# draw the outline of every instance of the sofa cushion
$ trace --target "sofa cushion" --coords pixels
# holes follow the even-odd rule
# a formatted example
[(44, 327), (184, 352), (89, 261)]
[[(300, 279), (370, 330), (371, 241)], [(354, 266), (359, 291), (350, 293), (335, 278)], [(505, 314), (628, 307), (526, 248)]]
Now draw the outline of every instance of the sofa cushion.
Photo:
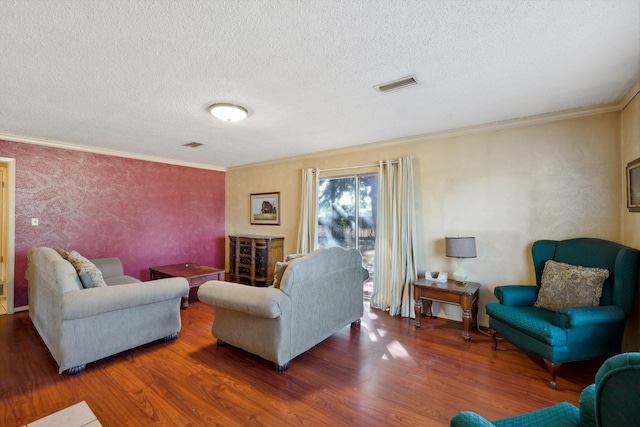
[(541, 286), (534, 306), (554, 311), (567, 307), (594, 306), (599, 305), (603, 285), (609, 274), (609, 270), (598, 268), (590, 268), (572, 265), (549, 260), (545, 264), (541, 280)]
[(109, 257), (107, 258), (98, 258), (90, 260), (100, 271), (106, 283), (110, 284), (108, 279), (112, 277), (122, 276), (125, 275), (122, 263), (120, 259), (116, 257)]
[(102, 287), (107, 285), (104, 280), (101, 271), (89, 260), (75, 251), (68, 252), (67, 260), (73, 265), (76, 270), (84, 288)]
[(117, 276), (104, 278), (105, 283), (109, 286), (125, 285), (130, 284), (137, 283), (141, 283), (142, 281), (131, 276), (125, 275), (120, 275), (122, 276)]
[(545, 343), (552, 346), (562, 346), (567, 344), (567, 332), (555, 324), (556, 314), (551, 311), (531, 306), (523, 307), (506, 306), (495, 302), (489, 302), (486, 307), (486, 312), (491, 317), (490, 322), (498, 322), (507, 325), (523, 334), (534, 338), (538, 341)]

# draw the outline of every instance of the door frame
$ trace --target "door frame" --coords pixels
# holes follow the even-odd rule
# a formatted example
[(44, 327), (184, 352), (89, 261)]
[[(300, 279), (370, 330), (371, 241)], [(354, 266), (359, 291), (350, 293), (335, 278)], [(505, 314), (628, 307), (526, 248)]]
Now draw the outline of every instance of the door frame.
[(7, 314), (14, 314), (14, 289), (15, 267), (15, 192), (16, 160), (12, 158), (8, 158), (0, 157), (0, 165), (7, 168), (6, 200), (4, 216), (7, 220), (5, 237), (6, 241), (0, 244), (6, 244), (7, 260)]

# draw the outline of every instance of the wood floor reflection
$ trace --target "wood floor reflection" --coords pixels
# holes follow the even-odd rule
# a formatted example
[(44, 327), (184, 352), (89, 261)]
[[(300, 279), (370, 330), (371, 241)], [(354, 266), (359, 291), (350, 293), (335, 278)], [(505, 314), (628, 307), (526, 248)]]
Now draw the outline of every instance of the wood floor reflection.
[(197, 301), (181, 312), (183, 324), (177, 340), (169, 342), (160, 341), (89, 364), (84, 372), (75, 376), (59, 375), (58, 368), (25, 312), (0, 317), (0, 426), (19, 426), (84, 400), (104, 426), (176, 426), (235, 425), (376, 426), (447, 426), (454, 415), (461, 410), (473, 410), (492, 420), (526, 412), (563, 401), (578, 405), (580, 390), (591, 383), (602, 361), (563, 364), (558, 377), (558, 390), (552, 390), (547, 383), (547, 373), (541, 360), (523, 353), (508, 343), (501, 343), (498, 351), (492, 351), (490, 338), (475, 331), (469, 344), (461, 338), (461, 323), (423, 317), (423, 329), (415, 330), (412, 319), (393, 317), (365, 305), (365, 314), (360, 328), (347, 327), (292, 361), (288, 371), (278, 374), (269, 362), (231, 346), (218, 347), (210, 331), (214, 313), (212, 307)]

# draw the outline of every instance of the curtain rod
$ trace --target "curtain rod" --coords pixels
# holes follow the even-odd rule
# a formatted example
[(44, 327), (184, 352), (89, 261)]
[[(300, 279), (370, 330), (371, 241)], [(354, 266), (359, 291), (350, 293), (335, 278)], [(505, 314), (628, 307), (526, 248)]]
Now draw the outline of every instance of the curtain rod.
[[(361, 165), (356, 166), (352, 166), (335, 168), (329, 168), (323, 169), (317, 168), (313, 170), (313, 173), (319, 172), (332, 171), (347, 170), (352, 169), (365, 168), (378, 167), (381, 165), (378, 163), (375, 164)], [(397, 160), (391, 160), (392, 165), (393, 164), (397, 163)]]

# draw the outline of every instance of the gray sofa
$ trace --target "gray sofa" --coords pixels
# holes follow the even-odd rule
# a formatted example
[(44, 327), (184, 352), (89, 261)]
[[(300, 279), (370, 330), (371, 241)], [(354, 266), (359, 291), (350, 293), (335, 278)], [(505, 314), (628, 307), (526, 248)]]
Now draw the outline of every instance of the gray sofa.
[(27, 271), (29, 298), (29, 314), (35, 327), (59, 366), (59, 372), (73, 374), (82, 371), (87, 363), (163, 338), (174, 339), (181, 327), (180, 304), (182, 296), (188, 293), (189, 287), (185, 278), (162, 279), (150, 282), (142, 282), (124, 274), (122, 265), (118, 257), (92, 260), (101, 272), (107, 286), (95, 287), (85, 289), (74, 266), (53, 249), (45, 247), (30, 248), (28, 255), (29, 263)]
[(358, 325), (363, 314), (363, 282), (368, 276), (368, 272), (362, 265), (362, 259), (358, 250), (335, 247), (317, 250), (310, 254), (277, 265), (274, 287), (254, 287), (222, 281), (209, 281), (200, 286), (198, 293), (199, 300), (214, 306), (215, 314), (212, 329), (213, 336), (217, 338), (219, 344), (229, 344), (257, 355), (276, 364), (276, 370), (282, 372), (288, 368), (290, 360), (311, 348), (347, 325)]

